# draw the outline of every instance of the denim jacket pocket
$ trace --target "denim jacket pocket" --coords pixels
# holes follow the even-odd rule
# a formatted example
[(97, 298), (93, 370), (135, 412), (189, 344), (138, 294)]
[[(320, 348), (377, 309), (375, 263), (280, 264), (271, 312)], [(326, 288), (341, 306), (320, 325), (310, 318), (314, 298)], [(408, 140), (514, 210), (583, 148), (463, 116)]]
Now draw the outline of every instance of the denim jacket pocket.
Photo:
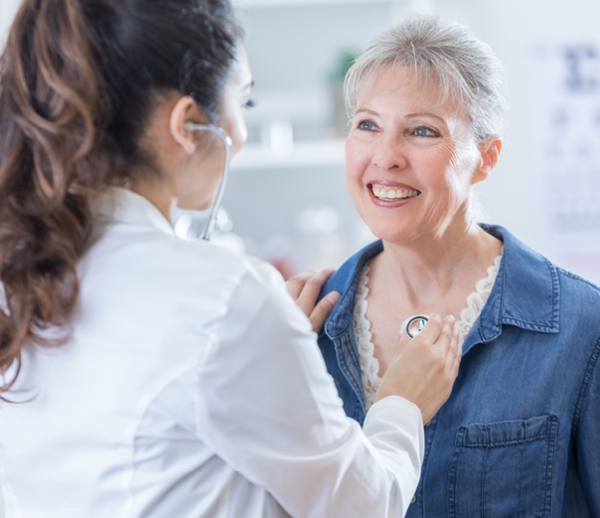
[(549, 518), (552, 514), (552, 483), (555, 467), (555, 453), (558, 429), (558, 416), (548, 415), (529, 419), (480, 424), (471, 424), (458, 430), (452, 455), (448, 484), (448, 509), (450, 518)]

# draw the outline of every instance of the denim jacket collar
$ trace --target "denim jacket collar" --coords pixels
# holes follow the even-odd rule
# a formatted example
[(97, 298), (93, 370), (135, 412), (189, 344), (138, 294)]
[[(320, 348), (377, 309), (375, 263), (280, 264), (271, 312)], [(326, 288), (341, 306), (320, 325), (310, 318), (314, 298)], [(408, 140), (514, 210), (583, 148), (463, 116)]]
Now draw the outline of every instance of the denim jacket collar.
[[(463, 353), (467, 352), (473, 345), (492, 341), (501, 334), (502, 325), (510, 325), (538, 332), (559, 333), (559, 285), (557, 268), (545, 258), (522, 243), (503, 227), (480, 224), (483, 229), (504, 242), (504, 252), (497, 278), (489, 298), (463, 347)], [(343, 295), (325, 324), (324, 330), (331, 340), (346, 332), (351, 325), (355, 298), (361, 271), (366, 263), (384, 249), (381, 241), (376, 241), (360, 251), (347, 261), (329, 280), (323, 292), (338, 291)]]
[(331, 291), (336, 291), (340, 293), (341, 297), (326, 322), (324, 327), (325, 331), (330, 338), (334, 339), (346, 332), (352, 322), (355, 298), (361, 271), (368, 262), (374, 257), (383, 251), (383, 244), (380, 239), (362, 249), (347, 261), (342, 266), (328, 281), (324, 288), (323, 293), (327, 293)]

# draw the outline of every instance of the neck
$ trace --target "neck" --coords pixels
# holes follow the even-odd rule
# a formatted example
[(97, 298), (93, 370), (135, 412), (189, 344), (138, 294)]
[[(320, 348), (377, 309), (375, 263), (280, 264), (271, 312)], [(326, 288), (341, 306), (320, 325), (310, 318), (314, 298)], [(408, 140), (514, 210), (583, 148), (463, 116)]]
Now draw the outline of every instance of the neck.
[(148, 179), (146, 180), (132, 183), (130, 190), (144, 197), (154, 205), (171, 224), (173, 220), (173, 214), (177, 204), (177, 198), (173, 196), (171, 190), (166, 187), (162, 181)]
[(472, 290), (477, 280), (483, 278), (488, 267), (492, 265), (494, 258), (501, 253), (502, 243), (487, 233), (472, 221), (467, 222), (463, 220), (462, 224), (452, 223), (442, 232), (436, 230), (405, 242), (392, 242), (384, 241), (384, 251), (379, 257), (378, 271), (382, 282), (377, 283), (382, 295), (387, 299), (394, 300), (397, 293), (402, 293), (407, 303), (416, 310), (428, 310), (452, 305), (452, 299), (462, 300), (465, 289)]

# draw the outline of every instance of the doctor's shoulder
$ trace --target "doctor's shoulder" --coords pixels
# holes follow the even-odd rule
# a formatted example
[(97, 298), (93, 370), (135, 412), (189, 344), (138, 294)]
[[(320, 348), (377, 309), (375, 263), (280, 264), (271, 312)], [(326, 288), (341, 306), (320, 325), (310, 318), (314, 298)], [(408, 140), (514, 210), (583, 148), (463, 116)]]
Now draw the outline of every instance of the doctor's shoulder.
[(210, 282), (218, 282), (233, 289), (243, 282), (254, 284), (259, 290), (281, 292), (285, 292), (285, 284), (283, 278), (276, 268), (261, 259), (229, 248), (206, 241), (185, 241), (177, 239), (170, 239), (169, 248), (170, 263), (173, 267), (172, 272), (176, 275), (182, 274), (189, 278), (202, 282), (206, 280)]

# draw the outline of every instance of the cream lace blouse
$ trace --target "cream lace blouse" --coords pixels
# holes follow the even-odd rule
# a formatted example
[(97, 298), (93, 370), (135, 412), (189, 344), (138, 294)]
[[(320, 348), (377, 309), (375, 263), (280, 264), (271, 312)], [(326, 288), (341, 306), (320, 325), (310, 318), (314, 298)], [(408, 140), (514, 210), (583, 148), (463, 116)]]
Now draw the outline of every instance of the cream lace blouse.
[[(367, 412), (372, 405), (375, 394), (382, 379), (378, 375), (379, 369), (379, 361), (374, 356), (374, 347), (370, 330), (371, 324), (366, 315), (368, 305), (367, 298), (369, 292), (368, 283), (369, 265), (367, 264), (362, 270), (356, 295), (353, 316), (353, 329), (359, 353), (361, 369), (361, 375), (365, 398), (365, 408)], [(467, 297), (466, 306), (461, 310), (460, 319), (455, 325), (459, 332), (459, 345), (462, 346), (466, 337), (480, 314), (490, 294), (499, 270), (502, 254), (495, 258), (493, 265), (488, 268), (486, 277), (478, 281), (475, 285), (475, 290)]]

